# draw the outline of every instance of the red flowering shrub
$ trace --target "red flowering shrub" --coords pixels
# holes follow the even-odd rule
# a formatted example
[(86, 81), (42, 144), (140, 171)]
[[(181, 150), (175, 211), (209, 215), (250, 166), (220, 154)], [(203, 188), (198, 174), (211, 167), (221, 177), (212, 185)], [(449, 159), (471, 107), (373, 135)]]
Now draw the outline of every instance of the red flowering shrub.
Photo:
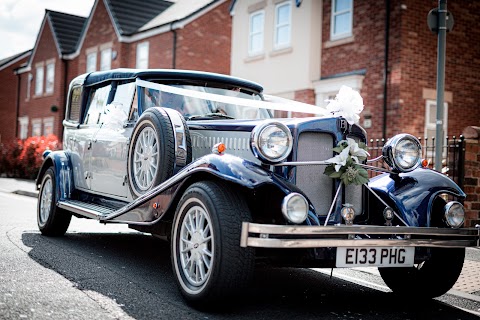
[(13, 177), (31, 179), (35, 178), (43, 162), (42, 154), (46, 150), (58, 150), (60, 147), (60, 143), (58, 139), (55, 135), (51, 135), (47, 136), (41, 136), (31, 137), (24, 140), (17, 140), (7, 143), (1, 145), (0, 160), (0, 174), (4, 174), (8, 177)]

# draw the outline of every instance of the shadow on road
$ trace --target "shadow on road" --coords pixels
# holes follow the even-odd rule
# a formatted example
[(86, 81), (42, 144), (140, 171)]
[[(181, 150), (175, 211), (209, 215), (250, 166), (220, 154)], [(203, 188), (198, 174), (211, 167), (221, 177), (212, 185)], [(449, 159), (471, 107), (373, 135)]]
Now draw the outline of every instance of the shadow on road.
[(354, 284), (307, 269), (285, 269), (257, 268), (252, 285), (243, 298), (232, 301), (231, 306), (214, 313), (201, 312), (187, 306), (178, 292), (171, 268), (169, 244), (155, 238), (136, 233), (126, 234), (70, 233), (63, 237), (49, 238), (36, 233), (24, 233), (22, 237), (23, 243), (30, 248), (29, 256), (41, 265), (58, 273), (69, 280), (80, 290), (97, 293), (114, 301), (123, 312), (136, 319), (169, 318), (184, 319), (188, 318), (217, 319), (229, 318), (240, 319), (289, 319), (293, 318), (312, 319), (361, 319), (479, 319), (475, 316), (433, 300), (419, 305), (414, 301), (396, 301), (393, 295)]

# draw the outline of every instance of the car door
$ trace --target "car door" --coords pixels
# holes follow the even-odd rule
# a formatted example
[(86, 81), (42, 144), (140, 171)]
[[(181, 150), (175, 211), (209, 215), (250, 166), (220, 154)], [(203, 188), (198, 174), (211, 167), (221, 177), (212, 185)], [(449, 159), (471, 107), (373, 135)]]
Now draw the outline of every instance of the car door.
[(88, 99), (84, 119), (75, 132), (73, 139), (72, 147), (77, 155), (74, 166), (75, 187), (80, 189), (89, 190), (91, 189), (91, 183), (92, 175), (91, 171), (92, 155), (92, 149), (93, 139), (95, 135), (100, 128), (100, 124), (101, 116), (104, 110), (112, 86), (108, 84), (101, 87), (87, 89)]
[(135, 91), (135, 82), (114, 84), (114, 96), (112, 102), (105, 107), (100, 120), (100, 127), (93, 137), (92, 146), (92, 160), (90, 164), (91, 178), (91, 189), (95, 192), (123, 198), (128, 196), (127, 171), (128, 143), (133, 129), (133, 123), (129, 123), (129, 116)]

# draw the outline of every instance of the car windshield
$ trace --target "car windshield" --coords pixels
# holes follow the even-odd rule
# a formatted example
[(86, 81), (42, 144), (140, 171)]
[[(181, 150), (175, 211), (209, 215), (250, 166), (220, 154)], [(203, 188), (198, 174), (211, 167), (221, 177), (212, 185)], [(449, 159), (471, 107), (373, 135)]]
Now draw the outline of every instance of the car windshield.
[[(188, 120), (219, 119), (261, 119), (272, 118), (271, 114), (267, 109), (259, 108), (247, 103), (242, 103), (243, 99), (250, 101), (262, 101), (261, 95), (247, 91), (237, 87), (227, 88), (220, 88), (204, 86), (190, 85), (175, 85), (163, 86), (163, 90), (157, 87), (153, 83), (152, 87), (140, 87), (139, 93), (144, 110), (153, 106), (159, 106), (174, 109), (178, 111)], [(187, 91), (181, 91), (185, 94), (174, 93), (175, 88), (189, 90)], [(220, 99), (223, 97), (232, 97), (232, 99)], [(218, 95), (216, 100), (214, 95)]]

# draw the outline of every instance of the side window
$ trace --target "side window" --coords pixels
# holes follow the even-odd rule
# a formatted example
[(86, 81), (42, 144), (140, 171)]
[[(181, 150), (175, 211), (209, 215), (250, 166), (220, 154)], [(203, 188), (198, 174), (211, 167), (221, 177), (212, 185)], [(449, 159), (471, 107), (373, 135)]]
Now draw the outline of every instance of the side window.
[(109, 124), (114, 127), (120, 127), (126, 122), (129, 117), (130, 108), (132, 104), (133, 97), (135, 92), (135, 85), (134, 81), (129, 83), (121, 84), (117, 86), (113, 100), (110, 104), (106, 106), (104, 113), (104, 117), (101, 121), (105, 124)]
[(108, 85), (108, 86), (92, 89), (90, 96), (87, 115), (85, 121), (86, 124), (101, 124), (102, 113), (104, 112), (104, 108), (107, 102), (109, 93), (112, 85)]
[(80, 121), (81, 100), (82, 94), (83, 91), (81, 86), (78, 86), (73, 88), (70, 95), (70, 104), (69, 113), (67, 119), (68, 121), (79, 123)]

